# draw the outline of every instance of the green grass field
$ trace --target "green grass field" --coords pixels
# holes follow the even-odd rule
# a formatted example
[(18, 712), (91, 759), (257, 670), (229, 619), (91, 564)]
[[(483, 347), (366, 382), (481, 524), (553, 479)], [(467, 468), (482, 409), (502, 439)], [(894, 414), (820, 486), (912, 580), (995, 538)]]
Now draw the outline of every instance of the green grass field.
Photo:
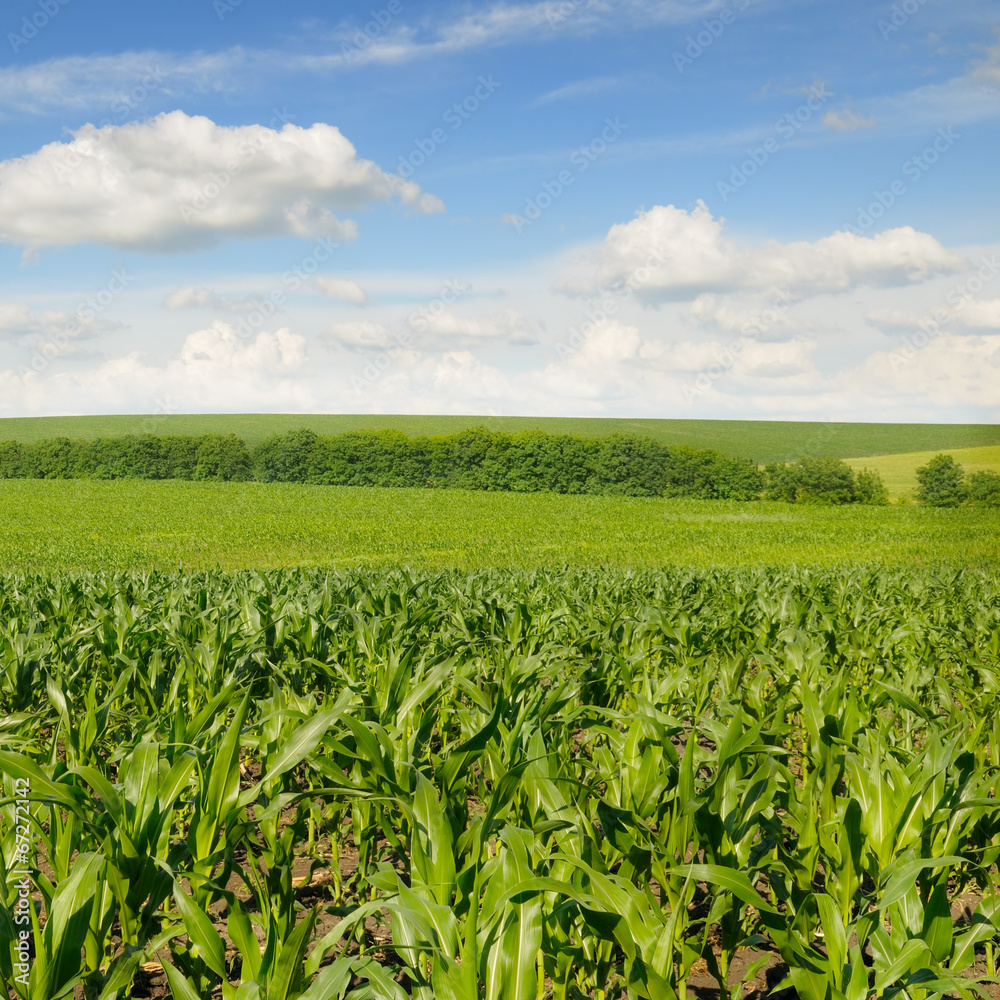
[(827, 508), (778, 504), (424, 490), (315, 487), (293, 484), (10, 480), (0, 482), (0, 569), (38, 571), (135, 568), (242, 569), (299, 566), (341, 567), (396, 564), (419, 568), (606, 566), (637, 567), (843, 566), (847, 565), (997, 567), (1000, 563), (1000, 510), (938, 510), (904, 506)]
[(0, 419), (0, 439), (28, 441), (57, 436), (88, 438), (136, 433), (178, 434), (237, 433), (252, 447), (268, 435), (306, 426), (325, 435), (361, 429), (395, 429), (414, 435), (454, 433), (468, 427), (485, 426), (494, 431), (516, 431), (533, 428), (585, 436), (604, 436), (615, 432), (647, 435), (663, 443), (688, 444), (764, 462), (792, 460), (803, 453), (850, 458), (908, 452), (939, 451), (1000, 445), (1000, 425), (831, 423), (780, 421), (672, 420), (460, 416), (245, 414), (194, 415), (48, 417)]
[[(939, 452), (931, 450), (863, 458), (847, 458), (846, 462), (856, 470), (870, 468), (879, 472), (889, 491), (891, 499), (912, 499), (917, 485), (916, 470), (925, 465)], [(946, 450), (964, 469), (966, 473), (981, 471), (991, 471), (1000, 472), (1000, 445), (972, 448)]]

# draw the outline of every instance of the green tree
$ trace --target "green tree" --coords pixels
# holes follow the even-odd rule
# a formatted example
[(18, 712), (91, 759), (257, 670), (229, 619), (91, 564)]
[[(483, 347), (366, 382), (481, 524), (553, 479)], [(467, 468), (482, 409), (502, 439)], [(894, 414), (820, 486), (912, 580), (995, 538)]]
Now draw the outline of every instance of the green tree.
[(954, 507), (960, 505), (967, 496), (967, 491), (962, 466), (957, 463), (951, 455), (938, 454), (926, 465), (916, 470), (918, 482), (917, 497), (919, 503), (939, 507)]
[(888, 491), (879, 473), (874, 470), (865, 469), (857, 474), (855, 482), (855, 498), (858, 503), (873, 505), (884, 505), (889, 503)]
[(968, 481), (968, 498), (973, 504), (989, 506), (1000, 506), (1000, 473), (992, 471), (982, 471), (971, 474)]
[(820, 458), (803, 457), (791, 464), (772, 464), (765, 468), (767, 479), (766, 498), (791, 502), (831, 504), (840, 504), (856, 502), (854, 471), (844, 462), (831, 456)]

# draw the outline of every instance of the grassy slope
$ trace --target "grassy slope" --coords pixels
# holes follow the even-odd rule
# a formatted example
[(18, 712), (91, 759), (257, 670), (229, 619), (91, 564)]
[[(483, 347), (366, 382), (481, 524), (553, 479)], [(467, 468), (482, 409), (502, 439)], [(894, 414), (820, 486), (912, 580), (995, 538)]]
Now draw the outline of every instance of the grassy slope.
[(123, 568), (266, 568), (296, 565), (341, 566), (394, 563), (418, 567), (546, 566), (707, 567), (870, 564), (893, 566), (948, 564), (958, 567), (995, 568), (1000, 562), (1000, 511), (965, 509), (942, 511), (911, 506), (828, 508), (774, 504), (445, 491), (312, 487), (289, 484), (8, 480), (0, 482), (0, 571)]
[(53, 417), (0, 419), (0, 439), (32, 440), (60, 435), (87, 438), (138, 432), (196, 434), (212, 432), (239, 433), (252, 446), (270, 434), (305, 426), (326, 434), (368, 428), (394, 428), (413, 435), (448, 433), (475, 426), (512, 431), (538, 427), (553, 432), (598, 436), (619, 432), (645, 434), (667, 443), (680, 443), (715, 448), (727, 454), (740, 455), (762, 462), (791, 460), (803, 452), (844, 458), (931, 450), (940, 451), (1000, 444), (1000, 425), (823, 423), (782, 421), (668, 420), (455, 416), (395, 416), (256, 414)]
[[(916, 470), (940, 452), (936, 451), (923, 451), (864, 458), (850, 458), (846, 460), (854, 469), (870, 468), (879, 471), (893, 499), (912, 497), (917, 485)], [(968, 473), (986, 470), (1000, 472), (1000, 445), (974, 448), (946, 450)]]

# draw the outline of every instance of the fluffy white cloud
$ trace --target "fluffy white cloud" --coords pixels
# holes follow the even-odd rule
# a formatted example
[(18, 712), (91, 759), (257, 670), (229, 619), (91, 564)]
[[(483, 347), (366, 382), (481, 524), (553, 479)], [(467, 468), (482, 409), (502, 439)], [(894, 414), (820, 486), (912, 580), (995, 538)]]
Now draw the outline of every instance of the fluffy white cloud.
[(802, 321), (792, 316), (788, 309), (788, 303), (780, 300), (761, 302), (734, 301), (730, 298), (709, 293), (700, 296), (689, 306), (688, 315), (700, 328), (730, 334), (737, 333), (748, 334), (764, 340), (784, 340), (793, 332), (802, 328)]
[(397, 341), (386, 327), (376, 322), (363, 320), (334, 323), (325, 330), (320, 339), (328, 346), (342, 346), (360, 350), (382, 350), (397, 345)]
[(813, 242), (803, 241), (785, 244), (774, 241), (756, 247), (742, 248), (723, 236), (723, 221), (715, 219), (703, 202), (691, 212), (671, 206), (657, 206), (638, 215), (634, 220), (613, 226), (606, 236), (601, 263), (596, 276), (596, 286), (628, 285), (639, 299), (651, 302), (689, 301), (709, 292), (787, 290), (795, 299), (845, 291), (860, 285), (887, 287), (921, 282), (934, 274), (960, 271), (968, 266), (963, 257), (945, 249), (934, 237), (905, 226), (868, 237), (857, 236), (849, 232), (836, 232)]
[(904, 310), (892, 309), (873, 310), (867, 314), (866, 319), (879, 329), (890, 331), (941, 330), (942, 324), (946, 328), (963, 328), (973, 330), (1000, 330), (1000, 299), (979, 300), (966, 298), (953, 308), (936, 310), (935, 316), (914, 314)]
[(317, 291), (331, 298), (347, 303), (359, 305), (365, 305), (369, 303), (369, 297), (359, 284), (354, 279), (347, 279), (330, 276), (317, 276), (314, 281)]
[(62, 327), (69, 323), (71, 319), (69, 314), (54, 310), (47, 310), (36, 314), (28, 305), (17, 303), (0, 303), (0, 336), (15, 336), (44, 331)]
[(859, 387), (872, 398), (884, 400), (890, 408), (904, 409), (910, 404), (923, 407), (923, 412), (936, 407), (949, 408), (961, 407), (1000, 408), (1000, 344), (995, 337), (961, 336), (944, 333), (931, 339), (922, 347), (906, 346), (873, 354), (856, 370), (845, 374), (840, 380), (855, 391)]
[(218, 320), (210, 327), (188, 335), (181, 348), (178, 363), (189, 368), (207, 367), (264, 374), (298, 369), (305, 361), (305, 342), (303, 337), (291, 333), (286, 327), (273, 333), (262, 331), (252, 340), (241, 338), (232, 325)]
[(0, 385), (9, 390), (0, 403), (0, 411), (11, 415), (26, 412), (92, 413), (97, 412), (149, 412), (157, 406), (161, 412), (194, 412), (205, 409), (207, 399), (213, 411), (240, 410), (248, 407), (297, 410), (314, 406), (310, 390), (298, 377), (305, 363), (305, 341), (286, 329), (259, 333), (252, 339), (242, 339), (231, 325), (221, 321), (187, 336), (177, 354), (162, 364), (151, 363), (138, 352), (110, 359), (93, 369), (27, 376), (24, 380), (11, 371), (0, 373)]
[(74, 314), (59, 310), (34, 311), (28, 305), (19, 303), (0, 303), (0, 339), (26, 338), (36, 341), (58, 341), (60, 352), (66, 352), (70, 341), (103, 332), (121, 329), (123, 324), (119, 321), (101, 317), (101, 310), (90, 308), (84, 301)]
[(233, 313), (248, 313), (260, 310), (261, 300), (252, 296), (236, 298), (220, 294), (205, 286), (181, 286), (166, 296), (163, 304), (169, 309), (202, 308)]
[(174, 111), (145, 122), (99, 128), (85, 124), (69, 143), (54, 142), (27, 156), (0, 162), (0, 216), (3, 220), (2, 240), (29, 248), (97, 242), (125, 249), (166, 252), (213, 246), (225, 237), (254, 237), (290, 234), (343, 241), (356, 237), (355, 222), (335, 216), (332, 210), (347, 211), (396, 197), (421, 213), (444, 209), (439, 200), (369, 161), (358, 159), (353, 145), (333, 126), (319, 123), (305, 129), (288, 123), (279, 131), (258, 125), (221, 127), (207, 118)]
[(531, 322), (518, 312), (509, 309), (484, 317), (468, 317), (446, 310), (417, 317), (412, 325), (420, 333), (442, 338), (459, 338), (471, 341), (504, 341), (511, 344), (530, 345), (538, 342), (538, 338)]
[(899, 309), (877, 309), (866, 313), (865, 320), (880, 330), (887, 331), (912, 330), (918, 329), (922, 321), (922, 317), (908, 311)]
[(963, 326), (973, 329), (981, 329), (1000, 330), (1000, 299), (982, 300), (970, 300), (965, 301), (956, 312), (956, 318)]

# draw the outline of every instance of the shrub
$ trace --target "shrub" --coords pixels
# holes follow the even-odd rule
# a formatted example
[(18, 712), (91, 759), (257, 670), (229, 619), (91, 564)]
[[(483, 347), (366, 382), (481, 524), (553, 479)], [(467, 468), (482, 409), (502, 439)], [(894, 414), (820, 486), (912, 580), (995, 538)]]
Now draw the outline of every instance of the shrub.
[(273, 435), (261, 442), (254, 451), (252, 461), (254, 477), (262, 482), (306, 482), (312, 472), (315, 460), (311, 453), (319, 437), (312, 431), (304, 428), (281, 434)]
[(855, 486), (855, 498), (857, 503), (873, 505), (886, 505), (889, 501), (888, 491), (878, 471), (865, 469), (856, 475)]
[(768, 499), (805, 503), (840, 504), (856, 502), (854, 471), (844, 462), (831, 456), (821, 458), (802, 458), (791, 464), (772, 464), (766, 467), (767, 486), (765, 494)]
[(252, 474), (251, 457), (243, 439), (234, 434), (206, 434), (199, 439), (192, 478), (196, 480), (210, 480), (243, 481), (250, 479)]
[(969, 476), (967, 493), (969, 502), (977, 505), (992, 506), (1000, 506), (1000, 473), (989, 471), (979, 471)]
[(916, 470), (918, 482), (917, 497), (919, 503), (939, 507), (956, 507), (966, 498), (967, 491), (962, 468), (951, 455), (939, 454), (926, 465)]

